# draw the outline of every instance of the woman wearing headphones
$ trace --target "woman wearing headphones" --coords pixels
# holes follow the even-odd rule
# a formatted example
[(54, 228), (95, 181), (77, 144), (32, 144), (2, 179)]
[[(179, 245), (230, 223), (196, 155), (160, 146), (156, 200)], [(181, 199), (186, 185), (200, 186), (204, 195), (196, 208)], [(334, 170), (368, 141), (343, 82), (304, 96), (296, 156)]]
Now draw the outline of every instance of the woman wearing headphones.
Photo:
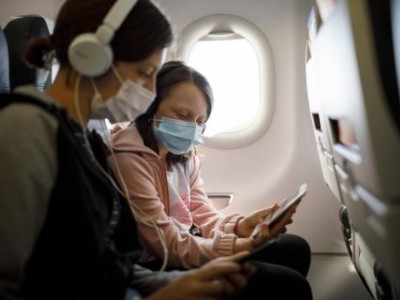
[[(34, 40), (27, 52), (28, 62), (39, 67), (45, 67), (54, 53), (60, 65), (60, 70), (53, 84), (42, 94), (31, 86), (23, 86), (16, 89), (13, 94), (1, 95), (0, 123), (3, 129), (0, 134), (0, 170), (0, 299), (138, 299), (138, 293), (129, 288), (144, 270), (132, 269), (141, 253), (140, 243), (132, 230), (136, 226), (125, 201), (121, 201), (121, 193), (106, 165), (106, 148), (97, 134), (88, 134), (86, 126), (89, 119), (107, 117), (115, 121), (131, 120), (151, 103), (155, 86), (155, 76), (162, 62), (164, 50), (172, 41), (171, 27), (163, 14), (149, 0), (67, 0), (59, 13), (54, 32), (50, 39)], [(236, 292), (244, 286), (251, 269), (234, 262), (247, 254), (241, 253), (228, 259), (215, 261), (185, 276), (160, 290), (159, 286), (171, 280), (165, 273), (152, 279), (157, 285), (148, 299), (212, 299)]]

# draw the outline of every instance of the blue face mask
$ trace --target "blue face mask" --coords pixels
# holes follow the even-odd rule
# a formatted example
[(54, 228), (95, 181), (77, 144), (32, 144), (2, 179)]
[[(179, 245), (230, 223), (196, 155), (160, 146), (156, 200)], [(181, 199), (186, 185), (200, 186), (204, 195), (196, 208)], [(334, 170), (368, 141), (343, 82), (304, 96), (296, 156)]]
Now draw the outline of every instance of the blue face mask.
[(168, 150), (170, 152), (176, 155), (180, 155), (188, 152), (193, 149), (197, 145), (203, 143), (202, 134), (204, 128), (194, 123), (173, 119), (162, 117), (161, 120), (154, 120), (160, 122), (158, 126), (155, 127), (154, 132), (156, 137), (158, 141), (164, 145)]

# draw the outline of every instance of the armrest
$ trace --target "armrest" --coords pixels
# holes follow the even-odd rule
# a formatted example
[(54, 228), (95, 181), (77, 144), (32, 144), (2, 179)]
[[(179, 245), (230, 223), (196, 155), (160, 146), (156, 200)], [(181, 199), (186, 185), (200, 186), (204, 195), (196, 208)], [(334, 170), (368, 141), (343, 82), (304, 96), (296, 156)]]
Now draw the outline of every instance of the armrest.
[(234, 195), (232, 194), (234, 193), (225, 193), (213, 192), (207, 194), (209, 199), (212, 201), (215, 207), (216, 208), (220, 210), (230, 205), (233, 200)]

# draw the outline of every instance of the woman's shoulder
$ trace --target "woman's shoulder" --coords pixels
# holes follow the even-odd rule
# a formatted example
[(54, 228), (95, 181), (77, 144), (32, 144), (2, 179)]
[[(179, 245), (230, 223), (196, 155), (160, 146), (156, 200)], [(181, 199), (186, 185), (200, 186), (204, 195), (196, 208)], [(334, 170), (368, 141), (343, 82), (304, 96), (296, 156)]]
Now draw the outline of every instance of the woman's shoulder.
[(156, 155), (156, 153), (146, 146), (145, 147), (143, 139), (135, 125), (131, 125), (125, 128), (117, 128), (111, 131), (110, 138), (112, 147), (115, 152), (121, 152), (140, 153), (140, 154), (144, 153), (148, 153), (152, 155)]
[(2, 135), (14, 132), (20, 136), (24, 136), (29, 137), (34, 134), (37, 137), (44, 134), (45, 135), (54, 133), (58, 127), (58, 122), (56, 116), (43, 108), (47, 105), (43, 101), (43, 106), (40, 105), (42, 99), (30, 98), (34, 101), (27, 101), (27, 96), (23, 95), (13, 94), (11, 102), (1, 108), (0, 119), (0, 125), (3, 129), (7, 128), (7, 130), (1, 130)]

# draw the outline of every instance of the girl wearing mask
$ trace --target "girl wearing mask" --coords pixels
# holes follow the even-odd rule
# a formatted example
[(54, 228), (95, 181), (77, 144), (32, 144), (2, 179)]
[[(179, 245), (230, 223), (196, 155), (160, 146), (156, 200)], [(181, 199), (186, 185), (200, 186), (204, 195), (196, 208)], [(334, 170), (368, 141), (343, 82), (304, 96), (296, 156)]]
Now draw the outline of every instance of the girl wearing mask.
[[(141, 252), (141, 246), (135, 233), (136, 226), (125, 200), (120, 195), (112, 174), (107, 169), (104, 145), (98, 135), (88, 133), (86, 126), (89, 119), (107, 117), (115, 121), (125, 121), (133, 118), (152, 102), (156, 74), (162, 63), (163, 52), (173, 39), (170, 24), (156, 6), (147, 0), (67, 0), (60, 10), (53, 35), (48, 39), (34, 40), (27, 51), (27, 59), (33, 65), (44, 67), (54, 52), (61, 67), (53, 84), (43, 94), (31, 86), (18, 87), (12, 94), (0, 95), (0, 123), (3, 129), (0, 134), (0, 170), (0, 299), (141, 299), (134, 289), (141, 275), (149, 275), (148, 271), (134, 267)], [(215, 261), (187, 275), (177, 274), (173, 283), (163, 288), (171, 280), (165, 272), (151, 279), (153, 287), (147, 299), (214, 299), (235, 293), (245, 285), (251, 270), (234, 262), (247, 254), (242, 253), (228, 259)], [(117, 13), (127, 12), (119, 24), (115, 14), (111, 17), (109, 12), (118, 6)]]
[(126, 128), (115, 133), (112, 138), (113, 157), (110, 162), (114, 169), (119, 172), (128, 191), (131, 206), (141, 208), (134, 210), (142, 243), (146, 251), (141, 258), (141, 262), (146, 266), (153, 269), (159, 268), (164, 253), (162, 245), (152, 226), (147, 225), (149, 220), (154, 220), (163, 231), (168, 249), (168, 266), (172, 269), (189, 269), (200, 266), (217, 257), (222, 257), (246, 250), (251, 251), (269, 240), (269, 244), (258, 256), (254, 264), (257, 268), (256, 276), (252, 277), (249, 285), (244, 294), (249, 299), (258, 298), (257, 293), (266, 283), (270, 299), (311, 299), (311, 290), (305, 278), (310, 264), (310, 249), (307, 242), (300, 237), (288, 234), (281, 235), (294, 212), (293, 207), (279, 223), (270, 229), (265, 225), (262, 232), (255, 240), (250, 236), (255, 226), (275, 210), (277, 206), (262, 209), (253, 213), (246, 217), (236, 214), (226, 216), (214, 208), (211, 202), (207, 197), (200, 174), (200, 163), (194, 147), (202, 142), (202, 134), (212, 110), (212, 92), (208, 82), (200, 73), (179, 61), (172, 61), (164, 64), (157, 76), (156, 88), (157, 96), (146, 112), (138, 117), (135, 122)]

